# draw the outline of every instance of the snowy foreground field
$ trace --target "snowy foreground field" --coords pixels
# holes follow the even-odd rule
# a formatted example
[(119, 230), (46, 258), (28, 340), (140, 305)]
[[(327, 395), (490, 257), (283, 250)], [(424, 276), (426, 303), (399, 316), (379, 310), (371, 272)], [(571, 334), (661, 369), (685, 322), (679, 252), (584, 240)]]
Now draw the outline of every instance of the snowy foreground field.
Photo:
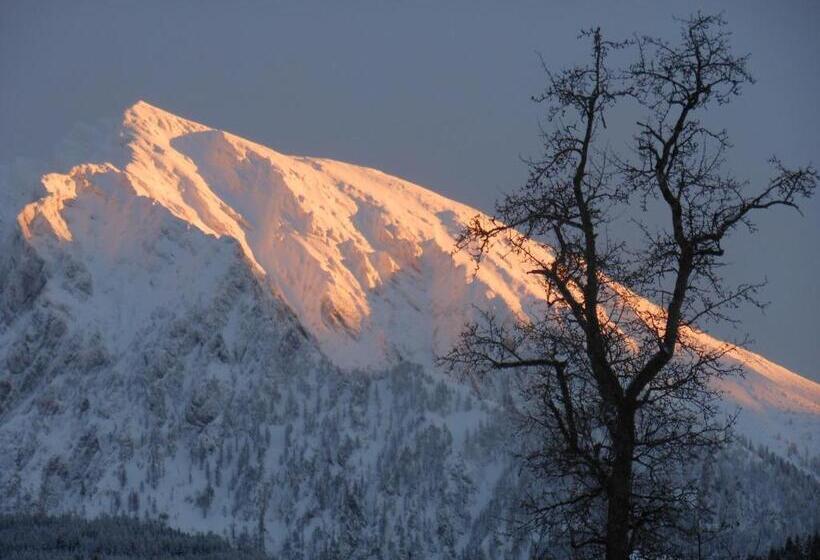
[[(514, 385), (508, 377), (477, 388), (447, 376), (434, 365), (480, 308), (511, 318), (541, 313), (542, 288), (502, 247), (493, 251), (477, 273), (467, 255), (453, 252), (456, 234), (478, 211), (380, 171), (323, 159), (288, 156), (140, 102), (126, 111), (121, 122), (82, 129), (62, 145), (58, 159), (45, 165), (19, 162), (0, 167), (0, 513), (72, 513), (89, 519), (104, 514), (163, 520), (170, 528), (216, 534), (283, 558), (522, 558), (549, 548), (548, 536), (520, 530), (519, 500), (533, 483), (515, 460)], [(820, 530), (820, 385), (740, 348), (727, 358), (744, 366), (746, 376), (724, 383), (726, 412), (739, 410), (737, 442), (724, 453), (697, 464), (704, 497), (715, 506), (714, 524), (734, 527), (710, 547), (739, 554), (760, 553), (792, 536)]]

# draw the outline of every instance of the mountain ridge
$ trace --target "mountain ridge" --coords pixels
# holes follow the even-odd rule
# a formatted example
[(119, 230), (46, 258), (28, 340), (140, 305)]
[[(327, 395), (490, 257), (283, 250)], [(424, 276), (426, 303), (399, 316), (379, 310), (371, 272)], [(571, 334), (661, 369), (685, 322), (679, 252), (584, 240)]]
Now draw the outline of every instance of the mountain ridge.
[[(289, 156), (139, 102), (108, 130), (92, 130), (68, 149), (68, 171), (43, 174), (38, 189), (7, 169), (0, 173), (0, 447), (0, 508), (56, 512), (166, 514), (174, 527), (259, 532), (258, 539), (285, 557), (334, 558), (335, 551), (375, 547), (391, 558), (410, 543), (436, 557), (520, 557), (535, 544), (529, 537), (501, 537), (517, 514), (515, 499), (532, 482), (516, 474), (507, 406), (514, 386), (503, 378), (480, 398), (435, 368), (434, 356), (447, 350), (478, 306), (510, 318), (542, 311), (540, 287), (501, 246), (476, 270), (468, 255), (452, 251), (456, 234), (479, 211), (381, 171), (325, 159)], [(803, 503), (820, 483), (817, 435), (820, 431), (820, 385), (740, 348), (734, 355), (750, 372), (725, 384), (728, 410), (743, 405), (738, 427), (754, 448), (765, 446), (804, 473), (766, 479), (772, 493), (772, 523), (781, 523), (796, 506), (807, 510), (796, 522), (812, 528), (820, 516)], [(748, 451), (731, 451), (745, 466), (746, 485), (762, 468)], [(746, 490), (730, 507), (742, 510), (764, 498)], [(767, 520), (754, 514), (745, 521), (746, 532)], [(339, 526), (340, 514), (356, 526)], [(773, 539), (785, 529), (773, 526)]]
[[(410, 269), (421, 248), (409, 245), (433, 241), (459, 265), (471, 272), (472, 264), (465, 255), (452, 254), (454, 236), (463, 222), (482, 212), (404, 180), (373, 169), (322, 158), (288, 156), (239, 137), (175, 115), (143, 101), (139, 101), (124, 112), (121, 133), (132, 155), (121, 171), (132, 178), (131, 185), (135, 193), (161, 204), (177, 217), (211, 235), (232, 237), (238, 241), (249, 259), (264, 276), (270, 274), (260, 263), (248, 236), (264, 238), (293, 228), (307, 237), (323, 235), (321, 227), (329, 226), (361, 243), (362, 247), (348, 247), (349, 256), (340, 249), (334, 259), (321, 262), (326, 268), (348, 269), (329, 282), (340, 284), (341, 300), (346, 294), (374, 287), (396, 271), (395, 252)], [(769, 374), (796, 383), (820, 400), (820, 385), (744, 348), (741, 353), (748, 361), (757, 363)], [(241, 192), (240, 178), (236, 172), (226, 172), (231, 155), (248, 168), (239, 170), (257, 174), (253, 179), (263, 187), (262, 197), (284, 199), (276, 205), (255, 199), (250, 202), (241, 200), (238, 194), (260, 197), (258, 192)], [(389, 214), (388, 220), (400, 215), (395, 208), (414, 198), (421, 200), (422, 211), (443, 215), (434, 222), (413, 206), (400, 209), (423, 221), (407, 227), (411, 221), (383, 224), (380, 214)], [(278, 221), (278, 231), (258, 232), (266, 215), (257, 207), (264, 204)], [(347, 215), (335, 220), (326, 213), (321, 195), (331, 198)], [(359, 175), (375, 184), (366, 189), (344, 183), (345, 173)], [(316, 176), (311, 171), (325, 172), (337, 185), (316, 184)], [(536, 283), (514, 279), (527, 287), (527, 296), (537, 297)], [(322, 241), (343, 245), (351, 240), (324, 235)], [(523, 306), (506, 293), (506, 304), (517, 312)], [(388, 241), (397, 242), (387, 254), (375, 246)], [(53, 191), (54, 175), (47, 175), (42, 184)], [(385, 226), (398, 230), (395, 234), (369, 231)], [(357, 216), (356, 211), (364, 213), (368, 202), (375, 207), (370, 215)], [(65, 229), (59, 222), (59, 212), (55, 212), (55, 227)], [(504, 290), (498, 283), (488, 287), (492, 291)], [(400, 203), (390, 206), (388, 199), (397, 197)], [(316, 246), (309, 246), (305, 252), (316, 253)], [(157, 166), (157, 162), (164, 159), (172, 162)], [(496, 276), (505, 276), (504, 271), (494, 270)], [(353, 307), (363, 305), (360, 296)], [(820, 402), (815, 402), (815, 411), (820, 412)], [(284, 170), (290, 177), (276, 176)], [(335, 215), (340, 210), (331, 207), (330, 212)], [(25, 216), (20, 226), (27, 229)], [(301, 181), (295, 184), (287, 179), (295, 178)], [(280, 280), (274, 288), (288, 283)], [(434, 230), (425, 236), (424, 228)], [(348, 261), (341, 267), (338, 260)]]

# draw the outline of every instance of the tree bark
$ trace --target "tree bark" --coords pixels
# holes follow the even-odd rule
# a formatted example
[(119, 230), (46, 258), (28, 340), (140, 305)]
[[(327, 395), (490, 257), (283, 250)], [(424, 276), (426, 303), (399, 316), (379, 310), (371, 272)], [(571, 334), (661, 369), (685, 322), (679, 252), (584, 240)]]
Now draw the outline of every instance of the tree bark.
[(606, 560), (629, 560), (630, 554), (630, 530), (632, 482), (632, 461), (635, 442), (634, 411), (620, 411), (612, 434), (613, 454), (614, 458), (608, 488), (608, 500), (606, 546)]

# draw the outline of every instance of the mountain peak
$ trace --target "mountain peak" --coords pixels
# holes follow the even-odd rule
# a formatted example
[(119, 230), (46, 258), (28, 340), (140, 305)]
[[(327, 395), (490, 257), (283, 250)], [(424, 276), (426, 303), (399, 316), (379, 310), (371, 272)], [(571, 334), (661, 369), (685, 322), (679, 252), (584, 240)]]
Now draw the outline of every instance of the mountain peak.
[(125, 111), (155, 111), (168, 112), (152, 104), (143, 99), (139, 99), (133, 104), (125, 109)]
[[(497, 445), (509, 439), (505, 382), (487, 385), (478, 408), (469, 387), (437, 370), (433, 356), (447, 353), (477, 309), (490, 310), (500, 321), (544, 314), (543, 288), (514, 253), (501, 246), (491, 249), (477, 271), (469, 256), (453, 250), (458, 234), (479, 211), (377, 170), (329, 160), (290, 156), (176, 115), (142, 101), (126, 109), (121, 125), (87, 135), (86, 143), (98, 149), (72, 155), (68, 171), (44, 174), (38, 200), (6, 195), (13, 180), (0, 173), (0, 471), (0, 513), (23, 507), (40, 511), (125, 512), (140, 516), (168, 515), (168, 523), (196, 530), (269, 526), (260, 537), (279, 556), (315, 558), (321, 550), (341, 550), (312, 528), (318, 519), (355, 519), (333, 534), (347, 535), (352, 525), (364, 550), (375, 550), (385, 526), (422, 527), (415, 533), (400, 533), (402, 542), (430, 542), (427, 519), (449, 520), (441, 537), (450, 557), (454, 542), (492, 533), (492, 520), (513, 518), (506, 508), (532, 488)], [(745, 367), (746, 376), (721, 382), (729, 412), (742, 405), (737, 430), (754, 442), (810, 468), (820, 446), (820, 386), (740, 348), (721, 354)], [(760, 468), (739, 458), (732, 470), (718, 466), (709, 472), (730, 473), (732, 488), (738, 488), (737, 472), (749, 472), (749, 492), (736, 500), (742, 509), (766, 512), (749, 526), (756, 533), (781, 529), (783, 516), (771, 514), (772, 492), (794, 478), (782, 495), (783, 512), (810, 511), (812, 485), (777, 466), (759, 497)], [(499, 549), (495, 543), (487, 557), (519, 557), (523, 548)], [(396, 496), (411, 516), (390, 517)], [(377, 556), (394, 558), (405, 545), (391, 545)], [(546, 249), (533, 244), (527, 250), (549, 259)], [(299, 548), (306, 533), (313, 539), (310, 550)], [(703, 333), (703, 345), (722, 344)]]
[[(434, 356), (447, 351), (477, 309), (492, 309), (499, 317), (517, 318), (542, 313), (543, 287), (512, 254), (500, 247), (490, 252), (477, 272), (467, 254), (452, 252), (461, 228), (480, 212), (404, 180), (368, 168), (322, 159), (288, 156), (236, 136), (181, 117), (141, 100), (124, 111), (123, 127), (128, 137), (118, 164), (104, 169), (78, 165), (71, 176), (50, 175), (49, 184), (78, 186), (58, 200), (29, 207), (25, 224), (32, 224), (41, 213), (64, 240), (72, 240), (72, 228), (86, 227), (62, 205), (68, 198), (89, 192), (109, 192), (124, 188), (125, 197), (146, 197), (186, 225), (211, 236), (233, 239), (264, 284), (293, 310), (332, 361), (344, 368), (379, 369), (404, 360), (434, 368)], [(820, 386), (747, 352), (737, 351), (731, 356), (757, 375), (726, 384), (725, 391), (748, 408), (820, 414)], [(542, 247), (532, 246), (547, 261), (550, 257)], [(105, 215), (83, 219), (105, 220)]]
[(140, 99), (128, 107), (124, 111), (124, 115), (132, 114), (144, 117), (155, 117), (160, 116), (164, 118), (170, 118), (184, 120), (183, 118), (160, 107), (152, 104), (147, 101)]
[(123, 118), (123, 125), (134, 132), (143, 134), (169, 136), (176, 136), (199, 131), (208, 130), (207, 126), (179, 116), (142, 100), (139, 100), (124, 111)]

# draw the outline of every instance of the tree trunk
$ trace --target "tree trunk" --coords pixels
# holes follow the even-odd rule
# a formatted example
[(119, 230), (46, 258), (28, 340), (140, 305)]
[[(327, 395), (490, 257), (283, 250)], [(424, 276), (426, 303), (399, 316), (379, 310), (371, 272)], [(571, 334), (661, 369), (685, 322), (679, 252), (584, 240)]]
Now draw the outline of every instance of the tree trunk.
[(612, 434), (614, 461), (608, 487), (608, 502), (606, 544), (606, 560), (629, 560), (630, 554), (630, 537), (629, 533), (631, 512), (632, 458), (634, 447), (634, 412), (621, 412)]

